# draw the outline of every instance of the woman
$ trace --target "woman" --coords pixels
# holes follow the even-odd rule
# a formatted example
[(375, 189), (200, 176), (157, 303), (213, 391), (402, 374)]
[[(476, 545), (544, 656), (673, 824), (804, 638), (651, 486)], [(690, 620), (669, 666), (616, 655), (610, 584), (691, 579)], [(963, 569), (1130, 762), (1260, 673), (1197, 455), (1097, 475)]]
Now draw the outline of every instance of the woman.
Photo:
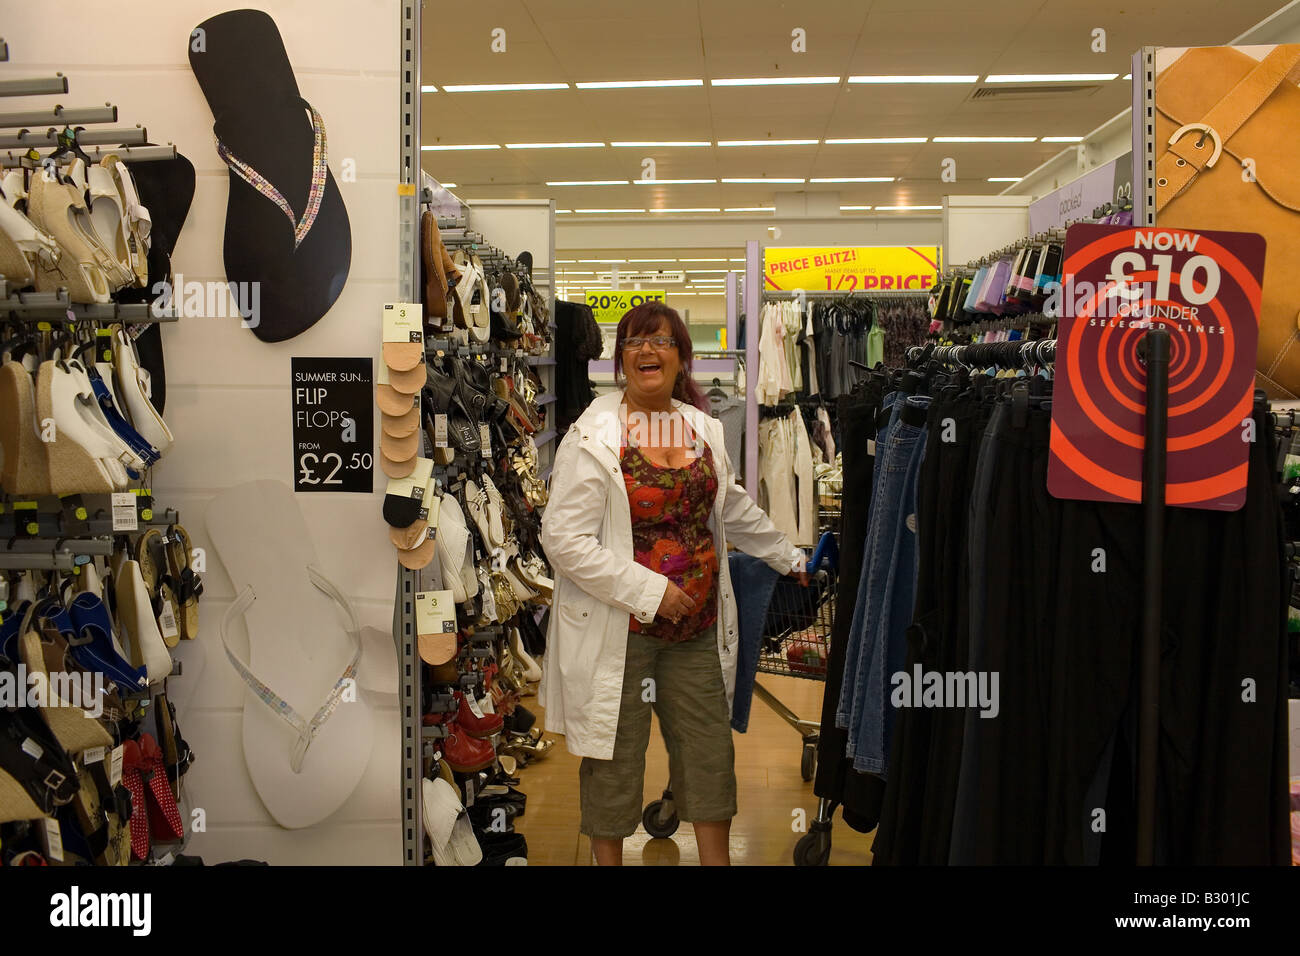
[(803, 574), (803, 557), (736, 482), (719, 423), (702, 410), (706, 400), (690, 376), (691, 344), (683, 319), (664, 303), (647, 303), (626, 312), (617, 329), (614, 372), (623, 389), (596, 399), (568, 431), (557, 451), (541, 536), (556, 582), (540, 697), (548, 730), (564, 734), (569, 752), (583, 757), (580, 772), (582, 831), (589, 836), (599, 865), (621, 865), (623, 838), (632, 834), (641, 820), (645, 755), (654, 707), (669, 751), (671, 785), (680, 819), (693, 823), (703, 865), (727, 865), (730, 822), (737, 809), (730, 717), (737, 662), (738, 627), (726, 556), (729, 542), (787, 574)]

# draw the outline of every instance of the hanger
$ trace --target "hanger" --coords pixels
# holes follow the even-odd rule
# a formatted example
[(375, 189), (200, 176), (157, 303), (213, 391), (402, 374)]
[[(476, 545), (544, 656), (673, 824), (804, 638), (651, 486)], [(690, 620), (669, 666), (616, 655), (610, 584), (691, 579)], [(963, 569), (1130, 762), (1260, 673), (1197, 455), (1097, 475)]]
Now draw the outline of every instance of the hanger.
[(65, 155), (70, 155), (83, 161), (88, 168), (95, 165), (95, 161), (82, 149), (76, 134), (85, 127), (75, 127), (66, 126), (56, 136), (57, 147), (41, 161), (47, 165)]

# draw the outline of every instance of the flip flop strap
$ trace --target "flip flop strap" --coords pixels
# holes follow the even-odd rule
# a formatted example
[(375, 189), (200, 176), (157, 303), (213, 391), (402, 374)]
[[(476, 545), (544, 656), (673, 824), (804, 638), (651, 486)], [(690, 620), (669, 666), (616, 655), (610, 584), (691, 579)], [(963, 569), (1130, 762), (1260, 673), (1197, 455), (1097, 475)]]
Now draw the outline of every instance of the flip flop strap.
[(308, 104), (312, 117), (312, 126), (314, 134), (312, 180), (305, 209), (301, 219), (297, 218), (289, 202), (275, 186), (246, 162), (235, 156), (221, 140), (217, 138), (217, 150), (219, 155), (232, 171), (254, 189), (274, 202), (285, 214), (294, 228), (295, 250), (307, 236), (318, 215), (327, 181), (327, 139), (323, 120), (317, 110)]
[(227, 657), (236, 671), (254, 693), (278, 716), (297, 732), (298, 738), (292, 754), (291, 765), (295, 772), (300, 769), (310, 743), (337, 707), (349, 685), (354, 681), (362, 651), (359, 622), (350, 604), (328, 578), (314, 566), (308, 566), (307, 570), (313, 584), (332, 598), (345, 610), (349, 619), (348, 633), (356, 645), (356, 651), (322, 705), (310, 720), (305, 719), (294, 708), (254, 674), (251, 669), (231, 648), (228, 636), (229, 623), (236, 617), (243, 614), (257, 599), (251, 585), (246, 585), (223, 616), (220, 629), (223, 644)]

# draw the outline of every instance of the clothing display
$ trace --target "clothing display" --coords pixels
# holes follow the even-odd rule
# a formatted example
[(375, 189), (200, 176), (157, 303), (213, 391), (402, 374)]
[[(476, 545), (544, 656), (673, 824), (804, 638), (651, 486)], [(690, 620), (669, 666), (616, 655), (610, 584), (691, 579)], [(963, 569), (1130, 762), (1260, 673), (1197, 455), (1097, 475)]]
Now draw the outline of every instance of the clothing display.
[(555, 321), (555, 354), (557, 362), (555, 376), (557, 430), (562, 434), (592, 401), (596, 397), (587, 371), (588, 362), (599, 359), (603, 350), (603, 341), (590, 306), (560, 300), (556, 302)]
[[(1142, 524), (1136, 507), (1054, 499), (1045, 490), (1051, 383), (1044, 368), (1020, 385), (1026, 398), (994, 393), (992, 377), (932, 368), (870, 376), (841, 410), (841, 422), (873, 421), (878, 469), (854, 471), (845, 457), (846, 502), (871, 495), (854, 616), (846, 637), (844, 677), (837, 694), (828, 679), (826, 705), (844, 736), (823, 736), (823, 763), (819, 794), (859, 770), (885, 779), (874, 856), (878, 863), (1094, 863), (1132, 860), (1135, 637), (1139, 630)], [(1198, 688), (1191, 698), (1168, 690), (1161, 697), (1159, 852), (1168, 863), (1280, 863), (1286, 856), (1284, 613), (1287, 593), (1277, 503), (1271, 484), (1272, 441), (1259, 441), (1252, 446), (1248, 507), (1234, 514), (1171, 508), (1166, 531), (1168, 553), (1202, 555), (1194, 568), (1182, 565), (1166, 570), (1164, 603), (1169, 644), (1161, 665), (1165, 688)], [(887, 675), (970, 674), (965, 704), (920, 706), (920, 691), (901, 697)], [(1020, 349), (972, 345), (961, 365), (1020, 368)], [(1237, 673), (1270, 674), (1259, 687), (1258, 707), (1240, 708)], [(1101, 833), (1088, 824), (1099, 806), (1111, 824)], [(1272, 436), (1264, 410), (1256, 409), (1258, 434)], [(1106, 555), (1105, 574), (1095, 571), (1097, 548)], [(1236, 769), (1229, 774), (1219, 762), (1229, 753)], [(1237, 580), (1228, 593), (1216, 581)], [(999, 676), (995, 689), (977, 683)], [(1221, 675), (1206, 682), (1192, 673)], [(1237, 634), (1227, 646), (1216, 636)]]
[(758, 495), (759, 506), (770, 515), (777, 527), (797, 545), (810, 547), (815, 544), (818, 536), (814, 503), (814, 489), (813, 460), (810, 441), (802, 416), (797, 409), (781, 415), (779, 410), (759, 423), (759, 448), (760, 479)]

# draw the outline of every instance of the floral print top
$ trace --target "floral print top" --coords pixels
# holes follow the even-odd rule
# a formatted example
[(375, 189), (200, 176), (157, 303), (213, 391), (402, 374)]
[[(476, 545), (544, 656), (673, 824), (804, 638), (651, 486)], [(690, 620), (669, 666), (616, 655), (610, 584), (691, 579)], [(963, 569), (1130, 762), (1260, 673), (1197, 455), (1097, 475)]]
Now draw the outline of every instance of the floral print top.
[(621, 464), (631, 510), (635, 561), (667, 577), (695, 601), (695, 610), (676, 624), (661, 617), (646, 625), (632, 617), (630, 630), (674, 642), (688, 640), (715, 623), (717, 614), (716, 589), (718, 558), (709, 522), (718, 485), (715, 463), (708, 445), (684, 467), (675, 468), (656, 465), (634, 444), (623, 449)]

